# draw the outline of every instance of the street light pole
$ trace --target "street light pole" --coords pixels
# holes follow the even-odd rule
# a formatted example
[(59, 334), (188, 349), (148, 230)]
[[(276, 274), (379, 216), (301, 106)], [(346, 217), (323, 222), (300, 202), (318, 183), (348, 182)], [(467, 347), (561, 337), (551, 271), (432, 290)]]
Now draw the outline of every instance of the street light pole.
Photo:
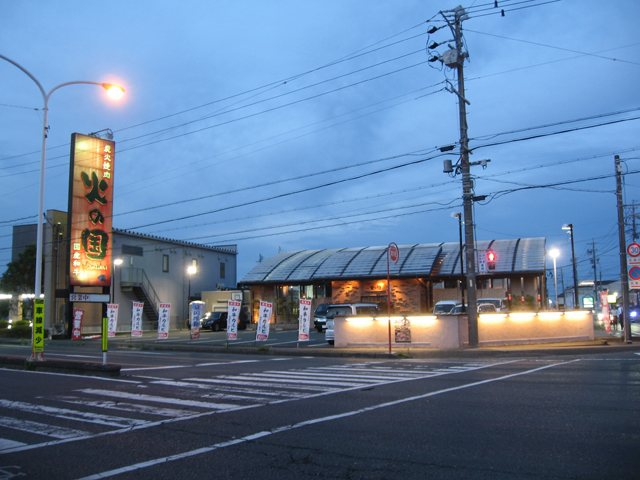
[(556, 270), (557, 259), (559, 255), (559, 250), (555, 248), (549, 251), (549, 253), (553, 260), (553, 268), (555, 299), (555, 308), (557, 309), (559, 308), (558, 303), (558, 298), (557, 275), (557, 268)]
[(120, 96), (124, 93), (124, 87), (110, 83), (87, 81), (73, 81), (61, 83), (47, 92), (35, 76), (20, 64), (9, 58), (0, 54), (0, 58), (12, 64), (18, 68), (30, 78), (37, 86), (42, 96), (43, 102), (43, 120), (40, 169), (39, 190), (38, 217), (37, 222), (36, 245), (35, 283), (34, 287), (35, 299), (40, 298), (42, 291), (43, 230), (45, 220), (44, 215), (45, 172), (46, 156), (46, 143), (49, 129), (48, 124), (48, 103), (50, 98), (53, 93), (61, 88), (72, 85), (97, 85), (107, 90), (113, 97)]
[(573, 224), (566, 224), (562, 226), (562, 229), (569, 232), (571, 245), (572, 263), (573, 274), (574, 292), (574, 308), (579, 308), (579, 301), (578, 282), (576, 261), (575, 257), (574, 236), (574, 228)]

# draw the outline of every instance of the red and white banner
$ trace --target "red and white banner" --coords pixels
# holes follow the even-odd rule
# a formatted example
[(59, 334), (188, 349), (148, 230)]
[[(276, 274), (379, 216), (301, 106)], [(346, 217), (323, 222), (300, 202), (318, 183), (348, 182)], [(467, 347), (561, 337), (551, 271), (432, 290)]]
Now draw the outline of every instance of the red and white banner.
[(201, 321), (205, 305), (205, 303), (201, 301), (192, 301), (189, 307), (189, 311), (190, 333), (191, 339), (197, 339), (200, 337)]
[(170, 315), (171, 308), (171, 304), (167, 303), (160, 303), (159, 306), (158, 331), (158, 339), (167, 339), (169, 335)]
[(133, 302), (132, 315), (131, 337), (132, 335), (138, 337), (143, 335), (142, 322), (142, 317), (144, 305), (144, 302)]
[(298, 341), (309, 341), (310, 321), (311, 311), (311, 307), (312, 301), (308, 299), (300, 299), (299, 304), (299, 324)]
[(80, 308), (74, 308), (73, 311), (72, 339), (73, 340), (80, 340), (81, 338), (82, 318), (83, 320), (84, 310)]
[(107, 304), (108, 331), (108, 337), (116, 337), (117, 327), (118, 313), (119, 305), (117, 304)]
[(269, 325), (272, 314), (273, 304), (269, 302), (260, 301), (259, 316), (256, 333), (256, 341), (267, 341), (269, 334)]
[(241, 301), (233, 300), (228, 300), (227, 330), (227, 340), (237, 340), (238, 324), (239, 316), (241, 308)]
[(610, 334), (611, 328), (611, 323), (610, 306), (608, 300), (608, 290), (603, 290), (599, 292), (601, 305), (602, 319), (605, 327), (605, 331)]

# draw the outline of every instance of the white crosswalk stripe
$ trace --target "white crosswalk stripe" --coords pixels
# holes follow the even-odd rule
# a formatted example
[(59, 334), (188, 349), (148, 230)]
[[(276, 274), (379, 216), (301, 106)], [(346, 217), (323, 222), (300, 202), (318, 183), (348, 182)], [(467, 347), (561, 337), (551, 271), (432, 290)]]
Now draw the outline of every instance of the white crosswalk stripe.
[[(78, 389), (71, 394), (37, 398), (40, 404), (0, 400), (0, 453), (28, 448), (35, 436), (45, 440), (84, 437), (115, 429), (144, 426), (162, 421), (191, 418), (204, 414), (229, 411), (314, 397), (375, 386), (458, 373), (488, 367), (483, 363), (452, 364), (440, 363), (435, 364), (404, 362), (400, 365), (383, 361), (327, 366), (315, 366), (299, 369), (277, 369), (231, 375), (217, 375), (176, 379), (159, 376), (150, 377), (136, 376), (141, 381), (135, 385), (126, 385), (118, 390), (91, 388)], [(6, 414), (18, 412), (28, 415), (30, 419), (17, 419)], [(5, 438), (6, 432), (21, 432), (21, 436)], [(64, 426), (56, 425), (57, 418), (66, 421)], [(140, 393), (139, 388), (145, 388), (148, 393)], [(214, 362), (200, 366), (218, 365)]]

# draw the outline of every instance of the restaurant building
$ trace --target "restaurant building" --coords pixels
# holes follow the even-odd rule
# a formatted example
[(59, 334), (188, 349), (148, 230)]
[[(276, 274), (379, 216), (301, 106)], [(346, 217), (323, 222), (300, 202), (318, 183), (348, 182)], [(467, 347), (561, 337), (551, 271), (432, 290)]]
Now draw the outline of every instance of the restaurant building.
[[(274, 302), (274, 321), (282, 323), (297, 322), (299, 298), (313, 299), (313, 308), (322, 303), (346, 303), (369, 302), (377, 303), (386, 311), (388, 299), (387, 278), (389, 278), (390, 303), (393, 314), (431, 313), (436, 302), (443, 300), (462, 301), (465, 269), (460, 243), (399, 244), (399, 260), (395, 263), (387, 261), (387, 246), (357, 247), (283, 252), (259, 262), (239, 283), (240, 288), (249, 289), (255, 302), (262, 300)], [(477, 264), (477, 298), (504, 298), (512, 310), (541, 310), (546, 304), (546, 261), (545, 238), (528, 238), (488, 240), (476, 242)], [(493, 253), (491, 262), (486, 258), (488, 251)]]

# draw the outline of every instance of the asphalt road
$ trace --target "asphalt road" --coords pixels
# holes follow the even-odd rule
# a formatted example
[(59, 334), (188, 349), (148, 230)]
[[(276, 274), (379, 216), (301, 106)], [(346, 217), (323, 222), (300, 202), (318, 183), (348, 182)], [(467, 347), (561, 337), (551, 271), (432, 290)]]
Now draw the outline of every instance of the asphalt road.
[[(110, 351), (111, 358), (122, 365), (121, 378), (109, 378), (17, 370), (0, 370), (0, 478), (94, 478), (189, 479), (216, 478), (304, 479), (489, 478), (528, 479), (537, 478), (634, 479), (640, 477), (637, 449), (640, 444), (640, 355), (633, 352), (512, 358), (390, 359), (357, 359), (304, 356), (264, 356), (181, 352)], [(68, 353), (79, 358), (92, 353), (76, 349)]]

